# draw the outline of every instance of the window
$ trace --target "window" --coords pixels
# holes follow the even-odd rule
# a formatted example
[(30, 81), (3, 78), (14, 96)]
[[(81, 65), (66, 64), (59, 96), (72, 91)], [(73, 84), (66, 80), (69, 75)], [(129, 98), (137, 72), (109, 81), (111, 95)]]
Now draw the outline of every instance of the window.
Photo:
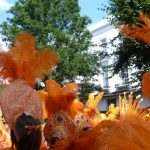
[[(106, 56), (102, 59), (102, 67), (103, 81), (103, 88), (108, 88), (109, 87), (108, 78), (108, 72), (109, 58), (110, 57)], [(107, 43), (106, 38), (104, 38), (100, 40), (101, 46), (102, 47), (104, 52), (106, 52), (107, 51), (106, 46)]]
[(108, 79), (108, 68), (109, 67), (105, 66), (102, 68), (103, 74), (103, 87), (106, 88), (109, 86)]
[(110, 58), (106, 57), (102, 60), (102, 67), (103, 81), (103, 86), (104, 88), (108, 88), (109, 87), (108, 76), (108, 67), (109, 63), (108, 65), (109, 61), (109, 59)]
[(106, 48), (107, 44), (106, 38), (105, 38), (101, 40), (100, 41), (100, 47), (103, 49), (101, 50), (106, 52), (107, 50), (107, 46)]
[(106, 38), (105, 38), (101, 40), (101, 44), (102, 46), (107, 44)]
[(115, 107), (116, 105), (116, 99), (114, 98), (110, 99), (108, 99), (107, 102), (109, 108), (110, 104), (114, 104)]
[(128, 78), (128, 69), (126, 68), (127, 69), (123, 69), (121, 73), (122, 80), (123, 84), (128, 84), (129, 79)]

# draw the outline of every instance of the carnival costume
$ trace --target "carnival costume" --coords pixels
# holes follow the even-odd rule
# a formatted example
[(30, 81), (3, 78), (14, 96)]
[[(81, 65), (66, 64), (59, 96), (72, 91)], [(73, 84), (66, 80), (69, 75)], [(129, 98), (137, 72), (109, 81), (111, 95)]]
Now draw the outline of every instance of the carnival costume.
[[(46, 87), (45, 91), (41, 90), (36, 93), (32, 88), (38, 78), (42, 79), (43, 74), (47, 74), (56, 63), (58, 63), (58, 56), (53, 52), (47, 52), (43, 54), (44, 58), (37, 52), (33, 51), (35, 47), (34, 37), (26, 33), (18, 36), (15, 43), (15, 48), (12, 48), (10, 52), (2, 53), (0, 55), (0, 66), (2, 69), (0, 74), (3, 79), (7, 79), (11, 84), (6, 86), (2, 91), (0, 97), (0, 101), (5, 118), (8, 124), (12, 128), (14, 128), (14, 123), (17, 117), (23, 112), (30, 112), (35, 117), (44, 120), (44, 136), (49, 146), (49, 149), (58, 150), (150, 150), (150, 115), (149, 106), (142, 109), (140, 106), (142, 99), (138, 96), (134, 99), (133, 93), (129, 94), (124, 93), (124, 95), (119, 97), (119, 106), (110, 105), (109, 110), (103, 115), (98, 109), (98, 105), (104, 93), (102, 92), (95, 96), (94, 94), (90, 94), (86, 104), (83, 104), (79, 99), (77, 95), (78, 91), (78, 87), (76, 83), (69, 83), (63, 86), (53, 80), (47, 80), (45, 83)], [(122, 32), (134, 40), (137, 38), (142, 39), (149, 46), (150, 35), (149, 33), (150, 29), (149, 18), (140, 13), (140, 18), (146, 23), (140, 28), (136, 28), (132, 26), (132, 30), (127, 26), (121, 27)], [(146, 72), (143, 77), (142, 84), (142, 90), (144, 95), (150, 100), (150, 73)], [(45, 64), (45, 58), (52, 58), (50, 62), (49, 61)], [(20, 48), (24, 50), (25, 55), (22, 56), (22, 52)], [(38, 68), (39, 64), (43, 65)], [(12, 68), (9, 64), (13, 64)], [(36, 63), (34, 58), (37, 58)], [(26, 48), (28, 52), (25, 52)], [(41, 102), (38, 96), (40, 96)]]
[[(9, 51), (0, 53), (0, 69), (1, 67), (0, 74), (1, 80), (6, 82), (2, 82), (3, 84), (6, 83), (0, 94), (0, 103), (2, 110), (3, 115), (6, 121), (10, 128), (14, 130), (14, 133), (16, 133), (16, 129), (15, 125), (16, 119), (24, 113), (26, 116), (30, 115), (35, 118), (36, 118), (41, 121), (42, 121), (42, 117), (43, 111), (42, 103), (39, 96), (33, 88), (38, 80), (42, 80), (43, 79), (45, 74), (49, 73), (50, 70), (55, 66), (59, 59), (58, 58), (55, 52), (47, 50), (41, 51), (43, 52), (37, 51), (35, 49), (35, 40), (33, 36), (27, 33), (22, 33), (18, 35), (17, 35), (15, 40), (14, 43), (14, 47), (12, 47)], [(28, 131), (32, 130), (30, 125), (28, 125), (23, 128), (27, 128)], [(17, 134), (14, 135), (18, 138), (19, 138)]]

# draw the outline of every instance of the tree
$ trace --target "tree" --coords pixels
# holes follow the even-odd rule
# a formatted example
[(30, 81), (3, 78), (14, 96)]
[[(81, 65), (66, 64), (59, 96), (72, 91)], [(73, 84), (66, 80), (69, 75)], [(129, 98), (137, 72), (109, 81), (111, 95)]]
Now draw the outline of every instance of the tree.
[(52, 78), (63, 84), (65, 82), (71, 82), (80, 79), (81, 83), (86, 83), (87, 86), (84, 88), (88, 87), (93, 76), (99, 72), (98, 68), (99, 68), (99, 53), (92, 53), (88, 50), (91, 45), (91, 36), (90, 32), (85, 27), (90, 23), (90, 19), (86, 16), (80, 17), (80, 8), (78, 4), (78, 0), (18, 0), (13, 7), (11, 7), (8, 13), (12, 14), (12, 17), (7, 19), (7, 21), (1, 24), (1, 29), (2, 27), (1, 33), (3, 36), (3, 41), (11, 43), (14, 37), (14, 36), (20, 32), (25, 31), (30, 33), (34, 35), (37, 40), (37, 44), (39, 49), (49, 47), (56, 50), (59, 54), (61, 59), (60, 63), (54, 71), (51, 77)]
[[(114, 74), (121, 73), (121, 72), (123, 68), (136, 68), (137, 72), (133, 73), (133, 78), (130, 80), (133, 82), (141, 81), (141, 78), (143, 74), (146, 70), (150, 69), (150, 58), (149, 60), (150, 54), (150, 49), (147, 44), (140, 40), (134, 41), (127, 37), (121, 34), (118, 35), (118, 36), (114, 38), (111, 42), (112, 46), (115, 47), (115, 51), (113, 51), (113, 55), (117, 58), (115, 64), (114, 66), (113, 64)], [(111, 23), (115, 26), (120, 25), (133, 24), (136, 26), (140, 27), (142, 23), (138, 20), (139, 12), (143, 12), (145, 14), (150, 15), (150, 1), (148, 0), (110, 0), (109, 2), (109, 6), (105, 6), (103, 10), (107, 12), (107, 14), (111, 16), (110, 19)], [(118, 42), (119, 40), (119, 44), (115, 44), (117, 40)]]

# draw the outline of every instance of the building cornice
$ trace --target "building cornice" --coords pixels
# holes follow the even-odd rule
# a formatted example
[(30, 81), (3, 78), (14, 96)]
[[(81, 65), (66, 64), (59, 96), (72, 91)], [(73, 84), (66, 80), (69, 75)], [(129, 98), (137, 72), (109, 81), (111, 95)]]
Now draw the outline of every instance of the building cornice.
[(91, 33), (96, 31), (97, 30), (98, 30), (105, 27), (109, 25), (111, 25), (109, 21), (106, 19), (102, 19), (104, 20), (101, 20), (89, 26), (88, 29)]

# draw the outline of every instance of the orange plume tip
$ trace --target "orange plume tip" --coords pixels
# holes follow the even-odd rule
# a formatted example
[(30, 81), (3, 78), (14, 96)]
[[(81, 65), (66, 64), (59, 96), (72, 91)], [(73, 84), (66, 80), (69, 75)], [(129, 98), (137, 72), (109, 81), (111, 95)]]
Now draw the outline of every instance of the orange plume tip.
[(82, 112), (84, 110), (85, 106), (77, 97), (76, 99), (74, 99), (70, 107), (70, 115), (73, 117), (80, 112)]
[(86, 103), (88, 107), (93, 109), (97, 107), (102, 98), (104, 94), (104, 92), (101, 92), (95, 97), (93, 93), (91, 93), (90, 92), (89, 97)]
[(53, 80), (47, 80), (46, 82), (45, 80), (46, 88), (48, 95), (45, 106), (47, 111), (49, 115), (50, 117), (50, 115), (59, 111), (64, 111), (70, 114), (74, 114), (74, 110), (75, 112), (77, 109), (75, 105), (73, 103), (74, 99), (77, 98), (78, 89), (78, 85), (76, 83), (72, 83), (66, 84), (63, 88), (60, 84)]
[(65, 85), (63, 89), (63, 96), (64, 96), (69, 99), (73, 101), (77, 96), (78, 90), (79, 89), (77, 84), (75, 83), (69, 83)]
[(122, 27), (123, 26), (118, 26), (122, 33), (124, 34), (133, 40), (139, 39), (143, 41), (149, 46), (150, 46), (150, 18), (141, 12), (139, 14), (138, 20), (139, 18), (139, 21), (145, 22), (142, 25), (142, 27), (138, 27), (134, 25), (126, 25)]
[(80, 99), (75, 99), (73, 102), (73, 104), (77, 109), (81, 111), (82, 110), (83, 110), (85, 106), (84, 105), (83, 103), (78, 100)]
[(36, 45), (35, 44), (36, 41), (35, 40), (34, 36), (26, 32), (23, 32), (17, 35), (16, 36), (14, 40), (14, 46), (17, 47), (29, 47), (30, 49), (34, 49)]
[(60, 84), (53, 80), (48, 80), (44, 83), (46, 84), (46, 89), (48, 93), (49, 98), (53, 101), (58, 102), (61, 100), (62, 94), (62, 89)]

